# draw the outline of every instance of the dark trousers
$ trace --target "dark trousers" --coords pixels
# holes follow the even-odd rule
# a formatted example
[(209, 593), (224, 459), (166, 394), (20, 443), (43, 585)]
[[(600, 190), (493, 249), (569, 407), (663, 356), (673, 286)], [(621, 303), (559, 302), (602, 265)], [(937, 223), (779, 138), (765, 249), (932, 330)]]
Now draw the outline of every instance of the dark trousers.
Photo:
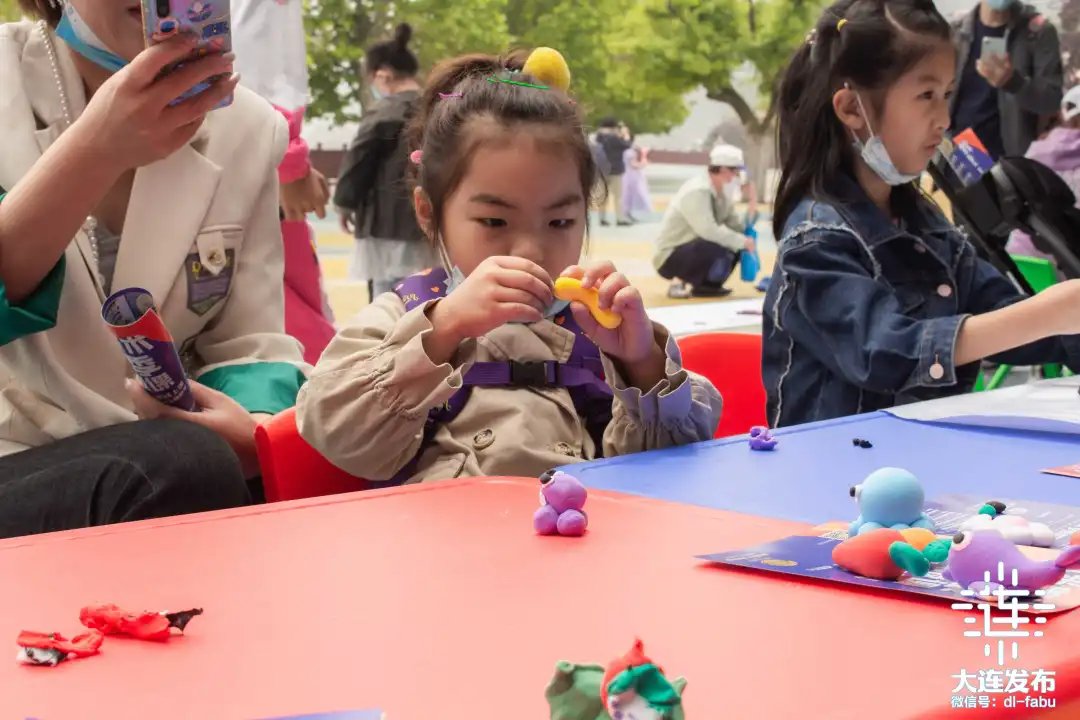
[(675, 249), (659, 270), (659, 274), (666, 279), (678, 278), (694, 287), (713, 286), (720, 287), (728, 280), (741, 256), (741, 252), (735, 252), (716, 243), (701, 238), (697, 238)]
[(149, 420), (98, 429), (0, 458), (0, 538), (10, 537), (235, 507), (253, 502), (235, 453), (215, 432), (189, 422), (174, 420)]

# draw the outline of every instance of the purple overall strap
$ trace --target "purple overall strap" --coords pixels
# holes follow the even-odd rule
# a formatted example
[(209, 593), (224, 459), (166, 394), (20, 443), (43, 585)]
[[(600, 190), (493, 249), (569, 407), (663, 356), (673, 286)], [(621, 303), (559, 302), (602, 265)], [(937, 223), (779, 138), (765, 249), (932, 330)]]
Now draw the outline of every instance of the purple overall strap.
[[(585, 335), (568, 308), (553, 319), (556, 324), (574, 333), (575, 339), (568, 362), (542, 361), (525, 362), (507, 361), (473, 363), (463, 379), (463, 386), (446, 404), (431, 410), (425, 423), (422, 442), (416, 455), (386, 485), (401, 485), (415, 473), (422, 453), (430, 444), (439, 425), (452, 421), (464, 408), (474, 387), (566, 387), (570, 393), (577, 412), (585, 421), (599, 453), (602, 453), (602, 434), (611, 418), (612, 389), (605, 381), (599, 350)], [(408, 312), (431, 300), (446, 296), (448, 276), (443, 268), (433, 268), (406, 278), (394, 289)]]
[(419, 306), (433, 299), (444, 297), (446, 293), (448, 278), (446, 271), (440, 267), (422, 271), (406, 278), (393, 289), (404, 304), (406, 311), (410, 311)]

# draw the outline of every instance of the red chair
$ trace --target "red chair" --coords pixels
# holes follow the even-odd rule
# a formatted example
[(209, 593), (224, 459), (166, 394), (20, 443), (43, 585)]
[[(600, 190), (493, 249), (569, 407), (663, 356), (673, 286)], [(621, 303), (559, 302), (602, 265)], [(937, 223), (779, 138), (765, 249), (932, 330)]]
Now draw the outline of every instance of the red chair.
[(762, 340), (760, 334), (720, 333), (702, 333), (678, 339), (684, 367), (709, 379), (723, 396), (723, 414), (715, 438), (746, 434), (754, 425), (766, 425), (766, 396), (761, 376)]
[(368, 481), (352, 476), (333, 465), (309, 445), (300, 435), (296, 425), (295, 408), (280, 413), (256, 429), (256, 444), (267, 502), (272, 502), (329, 495), (368, 489), (370, 485)]

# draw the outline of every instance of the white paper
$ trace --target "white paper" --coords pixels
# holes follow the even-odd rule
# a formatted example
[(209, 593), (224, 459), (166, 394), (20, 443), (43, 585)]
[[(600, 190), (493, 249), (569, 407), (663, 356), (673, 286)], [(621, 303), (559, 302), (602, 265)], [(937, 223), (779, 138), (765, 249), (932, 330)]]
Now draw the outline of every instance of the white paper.
[(667, 328), (671, 335), (676, 337), (699, 333), (744, 328), (760, 332), (763, 298), (705, 303), (690, 303), (679, 305), (650, 308), (647, 313), (651, 319)]
[(1039, 381), (988, 392), (973, 393), (892, 408), (886, 411), (896, 417), (910, 420), (1020, 430), (1080, 435), (1080, 376), (1067, 378)]

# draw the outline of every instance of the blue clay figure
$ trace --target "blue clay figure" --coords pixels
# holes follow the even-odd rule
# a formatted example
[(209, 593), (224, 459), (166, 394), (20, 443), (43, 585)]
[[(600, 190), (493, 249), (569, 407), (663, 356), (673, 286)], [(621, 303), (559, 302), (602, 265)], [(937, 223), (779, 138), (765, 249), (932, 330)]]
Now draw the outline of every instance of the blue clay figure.
[(883, 468), (874, 472), (860, 484), (850, 488), (850, 495), (857, 501), (861, 514), (850, 526), (849, 535), (853, 536), (883, 528), (902, 530), (912, 528), (923, 528), (934, 531), (934, 523), (923, 511), (925, 497), (923, 489), (915, 476), (906, 470), (895, 468)]

